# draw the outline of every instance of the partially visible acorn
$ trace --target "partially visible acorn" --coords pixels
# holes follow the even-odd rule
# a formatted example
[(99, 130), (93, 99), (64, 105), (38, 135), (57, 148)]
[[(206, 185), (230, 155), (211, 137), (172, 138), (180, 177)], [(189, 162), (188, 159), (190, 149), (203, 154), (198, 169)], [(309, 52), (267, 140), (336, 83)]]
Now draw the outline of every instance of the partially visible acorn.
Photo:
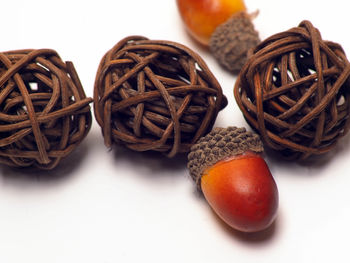
[(244, 0), (177, 0), (177, 5), (180, 15), (189, 34), (199, 43), (206, 47), (208, 47), (214, 56), (225, 69), (234, 73), (238, 73), (249, 57), (250, 51), (254, 48), (261, 42), (259, 36), (258, 32), (254, 29), (254, 25), (252, 21), (259, 12), (255, 12), (249, 15)]
[(234, 73), (239, 73), (244, 64), (245, 64), (252, 53), (252, 51), (261, 41), (258, 33), (255, 29), (251, 19), (257, 14), (250, 15), (245, 12), (240, 12), (232, 17), (222, 24), (217, 27), (211, 36), (209, 44), (210, 50), (213, 55), (224, 68)]
[(196, 144), (192, 146), (191, 151), (188, 156), (188, 167), (191, 176), (206, 199), (211, 207), (221, 219), (234, 229), (244, 232), (255, 232), (263, 230), (269, 227), (274, 221), (277, 215), (278, 203), (278, 190), (274, 179), (264, 159), (262, 158), (263, 148), (262, 142), (257, 134), (247, 131), (243, 128), (231, 127), (226, 128), (215, 128), (208, 134), (200, 139)]

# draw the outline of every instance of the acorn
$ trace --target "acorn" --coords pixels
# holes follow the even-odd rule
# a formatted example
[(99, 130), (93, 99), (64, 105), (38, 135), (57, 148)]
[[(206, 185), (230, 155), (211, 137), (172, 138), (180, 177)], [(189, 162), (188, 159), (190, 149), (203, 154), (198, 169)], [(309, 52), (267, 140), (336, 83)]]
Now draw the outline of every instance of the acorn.
[(260, 137), (256, 134), (248, 131), (244, 128), (229, 127), (227, 128), (214, 128), (210, 133), (203, 137), (195, 144), (191, 148), (188, 158), (188, 168), (191, 176), (209, 204), (216, 214), (226, 223), (234, 229), (244, 232), (254, 232), (261, 231), (271, 226), (277, 215), (279, 197), (276, 183), (265, 161), (262, 156), (264, 150)]
[(204, 48), (208, 48), (221, 66), (232, 73), (237, 74), (248, 59), (253, 49), (261, 42), (258, 31), (254, 29), (253, 19), (257, 16), (258, 11), (249, 14), (244, 0), (176, 0), (180, 16), (188, 32), (196, 42), (200, 43)]
[(248, 14), (245, 12), (240, 12), (232, 17), (222, 24), (217, 27), (211, 36), (209, 44), (210, 50), (213, 55), (222, 67), (235, 74), (239, 73), (241, 69), (253, 52), (253, 48), (257, 46), (261, 41), (258, 32), (256, 31), (252, 22), (252, 18), (256, 16), (258, 13)]

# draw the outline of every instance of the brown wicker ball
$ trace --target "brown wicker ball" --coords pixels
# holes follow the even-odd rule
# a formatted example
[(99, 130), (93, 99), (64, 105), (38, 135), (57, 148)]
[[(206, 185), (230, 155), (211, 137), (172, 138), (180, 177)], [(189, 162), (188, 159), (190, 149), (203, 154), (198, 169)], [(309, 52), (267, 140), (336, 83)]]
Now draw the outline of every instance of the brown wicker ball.
[(197, 54), (181, 44), (168, 41), (155, 41), (139, 36), (131, 36), (122, 40), (106, 53), (99, 66), (96, 78), (94, 92), (94, 110), (96, 119), (101, 127), (106, 146), (110, 148), (114, 142), (136, 151), (155, 151), (165, 153), (168, 157), (172, 157), (181, 152), (188, 152), (192, 144), (211, 130), (218, 113), (227, 103), (226, 98), (223, 94), (220, 85), (203, 60)]
[(44, 169), (53, 169), (61, 159), (71, 153), (87, 135), (91, 125), (91, 112), (89, 104), (93, 99), (86, 97), (77, 74), (72, 63), (62, 61), (56, 51), (48, 49), (41, 49), (37, 50), (19, 50), (0, 53), (0, 162), (14, 167), (27, 167), (32, 166)]
[(236, 82), (234, 90), (235, 98), (247, 121), (253, 128), (259, 132), (265, 145), (280, 152), (288, 159), (301, 160), (313, 155), (323, 154), (331, 150), (340, 138), (348, 132), (350, 121), (349, 115), (350, 111), (350, 65), (342, 48), (339, 44), (322, 40), (320, 33), (309, 21), (303, 21), (296, 27), (284, 32), (271, 36), (256, 47), (252, 56), (242, 69)]

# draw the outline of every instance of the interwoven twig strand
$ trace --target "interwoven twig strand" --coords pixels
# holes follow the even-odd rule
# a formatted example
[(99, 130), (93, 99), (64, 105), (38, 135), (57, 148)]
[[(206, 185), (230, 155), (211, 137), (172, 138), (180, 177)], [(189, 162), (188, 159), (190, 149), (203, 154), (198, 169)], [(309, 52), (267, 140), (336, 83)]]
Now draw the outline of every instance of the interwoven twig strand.
[(58, 164), (60, 160), (74, 150), (87, 134), (91, 125), (91, 113), (89, 103), (93, 100), (86, 97), (72, 62), (64, 63), (54, 50), (46, 49), (39, 50), (20, 50), (0, 53), (0, 162), (11, 166), (20, 167), (34, 166), (44, 169), (52, 169)]
[(152, 150), (166, 153), (170, 158), (179, 152), (188, 152), (192, 144), (202, 136), (210, 131), (218, 113), (227, 103), (219, 84), (202, 59), (195, 53), (186, 47), (177, 43), (166, 41), (154, 41), (138, 36), (132, 36), (119, 41), (103, 58), (97, 72), (94, 91), (94, 109), (97, 122), (101, 126), (106, 146), (111, 147), (112, 141), (137, 151), (145, 151)]
[(234, 91), (236, 100), (248, 123), (259, 132), (265, 145), (279, 151), (289, 159), (304, 159), (312, 155), (325, 153), (332, 149), (340, 137), (344, 136), (349, 131), (350, 95), (350, 65), (340, 45), (329, 41), (323, 41), (319, 32), (309, 21), (302, 21), (298, 27), (289, 30), (272, 36), (261, 43), (255, 50), (253, 55), (242, 69), (235, 85)]

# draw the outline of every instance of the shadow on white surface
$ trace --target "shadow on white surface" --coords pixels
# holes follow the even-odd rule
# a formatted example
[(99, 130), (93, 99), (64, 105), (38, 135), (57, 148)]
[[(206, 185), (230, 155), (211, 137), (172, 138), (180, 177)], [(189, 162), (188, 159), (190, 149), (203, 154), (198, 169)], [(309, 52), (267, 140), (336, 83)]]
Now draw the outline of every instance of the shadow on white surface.
[[(280, 153), (272, 149), (265, 147), (265, 156), (274, 163), (278, 163), (279, 166), (288, 166), (292, 167), (296, 165), (300, 167), (304, 167), (312, 168), (314, 171), (321, 170), (329, 165), (337, 159), (337, 158), (348, 154), (350, 147), (350, 135), (346, 135), (346, 136), (338, 140), (337, 144), (328, 152), (324, 154), (310, 156), (308, 159), (304, 160), (296, 161), (292, 161), (282, 158)], [(314, 175), (318, 175), (321, 173), (317, 172)], [(303, 173), (300, 174), (303, 175)]]
[(182, 174), (177, 172), (186, 169), (187, 161), (187, 154), (181, 153), (172, 158), (170, 158), (161, 153), (152, 151), (142, 152), (136, 152), (119, 145), (115, 145), (112, 150), (114, 157), (116, 166), (121, 165), (125, 165), (134, 169), (143, 171), (143, 173), (149, 176), (154, 177), (165, 176), (163, 175), (170, 174), (176, 176)]
[(58, 166), (51, 170), (41, 170), (37, 168), (33, 167), (21, 168), (17, 168), (9, 167), (4, 165), (0, 166), (0, 177), (8, 183), (11, 182), (20, 184), (28, 182), (51, 183), (64, 180), (73, 175), (77, 173), (74, 173), (83, 165), (83, 161), (87, 154), (89, 150), (90, 146), (85, 142), (83, 142), (68, 156), (66, 158), (62, 159)]

